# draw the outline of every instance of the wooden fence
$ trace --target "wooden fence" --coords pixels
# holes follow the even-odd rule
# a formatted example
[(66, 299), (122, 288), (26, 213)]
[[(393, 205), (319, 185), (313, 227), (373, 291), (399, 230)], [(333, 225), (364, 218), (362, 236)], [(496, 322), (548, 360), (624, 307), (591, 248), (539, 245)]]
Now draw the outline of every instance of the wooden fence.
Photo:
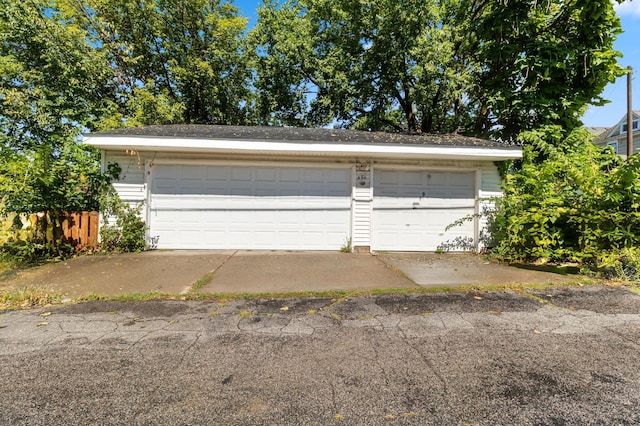
[(98, 243), (98, 223), (99, 213), (94, 211), (92, 212), (71, 212), (65, 213), (61, 220), (61, 226), (65, 242), (73, 246), (77, 252), (84, 248), (89, 248), (96, 247)]

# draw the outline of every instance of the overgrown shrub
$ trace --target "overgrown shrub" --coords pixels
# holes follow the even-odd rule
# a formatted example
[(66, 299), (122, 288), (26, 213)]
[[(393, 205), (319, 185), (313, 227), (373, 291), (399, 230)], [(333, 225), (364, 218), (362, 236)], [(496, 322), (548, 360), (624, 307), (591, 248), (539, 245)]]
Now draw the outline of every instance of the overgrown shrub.
[(147, 248), (146, 239), (146, 232), (147, 228), (144, 222), (140, 217), (142, 204), (134, 208), (123, 204), (115, 213), (115, 223), (107, 223), (103, 225), (100, 231), (101, 241), (101, 248), (103, 251), (124, 252), (139, 252), (143, 251)]
[(525, 145), (520, 168), (507, 175), (503, 182), (504, 197), (497, 201), (495, 214), (491, 224), (495, 246), (492, 251), (493, 255), (506, 261), (527, 260), (574, 261), (593, 266), (621, 264), (638, 254), (629, 255), (640, 243), (640, 156), (632, 156), (624, 161), (609, 148), (598, 147), (591, 142), (591, 137), (585, 129), (577, 129), (563, 139), (561, 128), (549, 127), (543, 129), (524, 133)]
[(112, 186), (103, 192), (100, 202), (100, 207), (103, 217), (107, 219), (100, 229), (100, 250), (107, 252), (139, 252), (149, 248), (146, 242), (146, 234), (147, 228), (145, 223), (141, 218), (142, 204), (132, 207), (122, 201)]

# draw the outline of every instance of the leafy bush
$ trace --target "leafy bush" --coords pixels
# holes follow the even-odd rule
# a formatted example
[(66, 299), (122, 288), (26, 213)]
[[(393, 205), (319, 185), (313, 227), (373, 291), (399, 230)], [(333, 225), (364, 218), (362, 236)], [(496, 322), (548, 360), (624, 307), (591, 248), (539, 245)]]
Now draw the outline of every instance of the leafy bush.
[(624, 162), (610, 147), (603, 148), (594, 145), (588, 132), (583, 129), (574, 130), (565, 138), (558, 127), (548, 127), (538, 130), (524, 133), (525, 146), (520, 168), (507, 175), (503, 183), (504, 197), (497, 201), (495, 214), (491, 224), (495, 246), (492, 252), (494, 256), (507, 261), (528, 260), (574, 261), (593, 266), (622, 262), (632, 248), (640, 244), (640, 156), (632, 156)]
[(139, 252), (147, 249), (146, 238), (147, 226), (141, 218), (141, 211), (144, 204), (140, 204), (136, 207), (132, 207), (122, 202), (115, 192), (112, 191), (104, 196), (102, 200), (102, 211), (104, 215), (112, 217), (112, 221), (104, 224), (100, 230), (101, 244), (101, 250), (111, 252)]

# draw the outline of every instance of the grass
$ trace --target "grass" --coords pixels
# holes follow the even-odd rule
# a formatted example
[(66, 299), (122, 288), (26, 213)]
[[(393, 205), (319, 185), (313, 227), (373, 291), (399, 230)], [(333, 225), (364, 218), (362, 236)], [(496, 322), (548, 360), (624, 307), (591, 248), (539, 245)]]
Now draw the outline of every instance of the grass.
[(0, 310), (8, 309), (27, 308), (47, 306), (61, 303), (62, 299), (62, 295), (49, 289), (39, 287), (37, 288), (9, 288), (0, 290)]

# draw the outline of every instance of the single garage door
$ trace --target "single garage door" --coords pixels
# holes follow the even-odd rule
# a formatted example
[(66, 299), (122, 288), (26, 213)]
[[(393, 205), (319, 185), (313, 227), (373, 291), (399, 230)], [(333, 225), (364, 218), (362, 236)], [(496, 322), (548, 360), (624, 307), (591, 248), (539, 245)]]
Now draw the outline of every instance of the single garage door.
[(150, 208), (150, 237), (158, 237), (158, 248), (185, 249), (278, 249), (337, 250), (346, 243), (350, 229), (351, 168), (318, 167), (297, 167), (176, 165), (158, 164), (153, 166)]
[(382, 251), (433, 251), (439, 248), (451, 250), (467, 250), (473, 248), (474, 225), (472, 220), (461, 225), (445, 232), (446, 227), (458, 219), (474, 214), (475, 200), (474, 172), (454, 172), (415, 170), (410, 171), (374, 169), (373, 186), (372, 249)]

